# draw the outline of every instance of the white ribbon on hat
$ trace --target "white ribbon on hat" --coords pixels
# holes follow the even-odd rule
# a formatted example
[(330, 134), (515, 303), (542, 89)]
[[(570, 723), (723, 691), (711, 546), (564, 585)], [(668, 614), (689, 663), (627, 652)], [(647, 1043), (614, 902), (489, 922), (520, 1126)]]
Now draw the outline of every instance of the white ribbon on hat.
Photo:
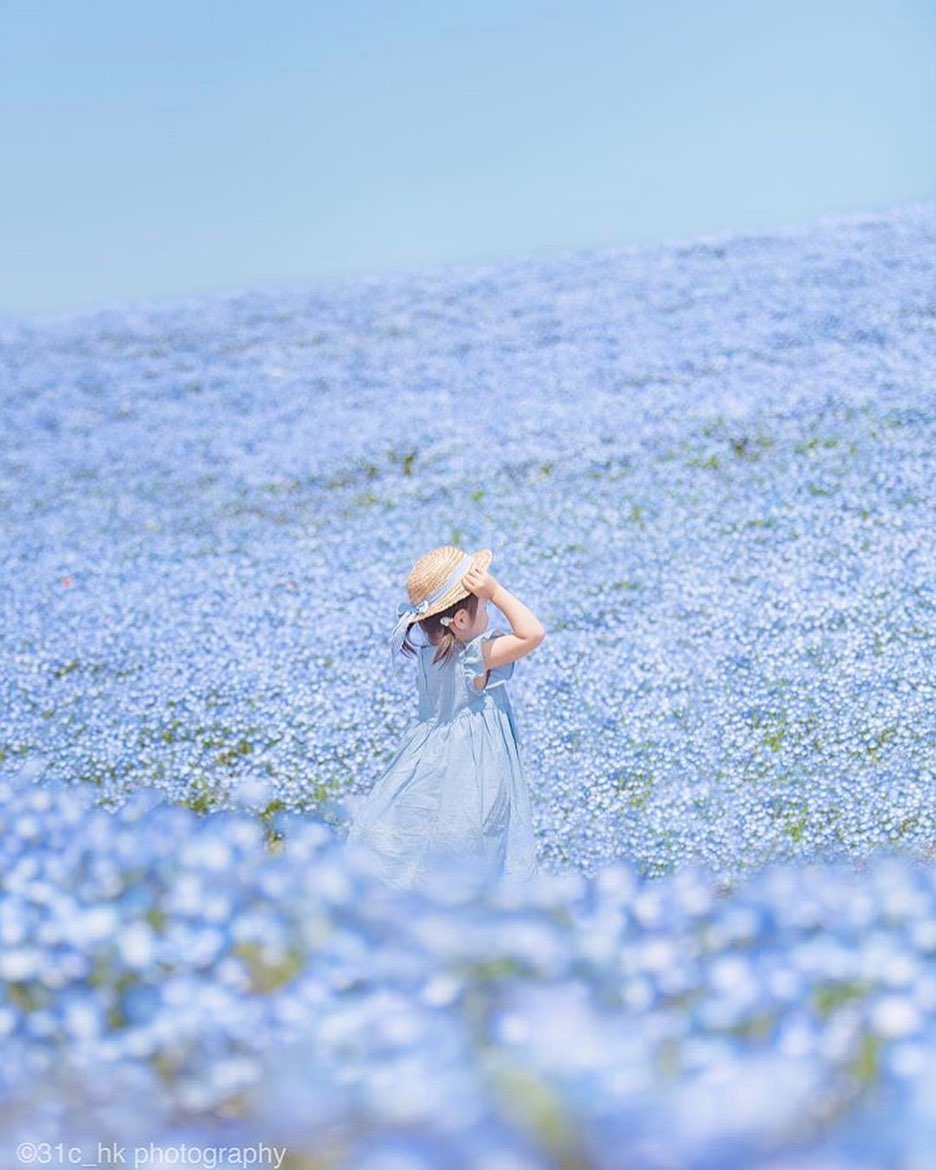
[(416, 619), (458, 584), (474, 562), (471, 554), (465, 553), (458, 565), (441, 585), (415, 606), (408, 602), (402, 602), (398, 607), (399, 619), (390, 638), (391, 655), (394, 662), (402, 646), (408, 626), (415, 617)]

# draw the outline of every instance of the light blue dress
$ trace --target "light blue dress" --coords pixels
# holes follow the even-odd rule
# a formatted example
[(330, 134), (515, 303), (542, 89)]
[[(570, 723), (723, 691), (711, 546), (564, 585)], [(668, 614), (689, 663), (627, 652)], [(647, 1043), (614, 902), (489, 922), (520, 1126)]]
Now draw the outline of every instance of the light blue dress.
[(519, 737), (506, 686), (516, 663), (493, 669), (484, 688), (478, 691), (471, 680), (485, 674), (481, 644), (507, 632), (488, 629), (454, 651), (447, 662), (431, 663), (437, 647), (428, 644), (417, 649), (418, 717), (377, 782), (355, 809), (345, 847), (358, 855), (392, 887), (430, 887), (436, 864), (454, 859), (472, 875), (495, 883), (530, 879), (538, 872), (529, 788), (519, 753)]

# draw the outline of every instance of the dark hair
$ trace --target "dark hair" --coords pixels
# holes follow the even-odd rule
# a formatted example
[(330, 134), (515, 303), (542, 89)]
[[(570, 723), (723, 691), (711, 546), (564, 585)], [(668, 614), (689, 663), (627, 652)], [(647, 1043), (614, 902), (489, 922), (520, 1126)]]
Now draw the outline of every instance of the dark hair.
[[(447, 608), (418, 621), (432, 644), (440, 636), (437, 650), (431, 662), (446, 661), (454, 651), (456, 639), (450, 627), (442, 625), (441, 619), (446, 616), (453, 617), (458, 610), (465, 608), (473, 622), (477, 612), (479, 599), (476, 594), (471, 593), (466, 597), (462, 598), (452, 604)], [(408, 631), (400, 650), (408, 657), (414, 657), (417, 652), (413, 644), (408, 640)]]

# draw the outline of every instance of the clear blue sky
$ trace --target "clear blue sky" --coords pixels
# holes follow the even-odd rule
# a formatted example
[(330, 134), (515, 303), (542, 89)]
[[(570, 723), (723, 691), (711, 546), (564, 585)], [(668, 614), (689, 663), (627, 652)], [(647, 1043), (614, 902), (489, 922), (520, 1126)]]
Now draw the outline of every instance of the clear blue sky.
[(936, 5), (930, 0), (590, 0), (537, 3), (507, 0), (0, 0), (0, 314), (53, 312), (269, 284), (285, 285), (607, 245), (679, 239), (707, 232), (798, 224), (822, 215), (936, 199)]

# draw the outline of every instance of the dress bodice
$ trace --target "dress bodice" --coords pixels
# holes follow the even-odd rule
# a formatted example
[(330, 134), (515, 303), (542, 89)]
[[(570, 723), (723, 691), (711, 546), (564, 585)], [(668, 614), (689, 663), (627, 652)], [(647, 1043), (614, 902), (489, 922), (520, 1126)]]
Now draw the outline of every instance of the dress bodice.
[(486, 684), (481, 690), (475, 686), (473, 680), (485, 674), (482, 652), (483, 642), (504, 635), (504, 630), (487, 630), (457, 649), (446, 662), (432, 663), (437, 647), (430, 645), (420, 648), (418, 667), (419, 720), (448, 721), (466, 709), (477, 711), (490, 704), (510, 710), (505, 684), (512, 675), (515, 663), (491, 670)]

